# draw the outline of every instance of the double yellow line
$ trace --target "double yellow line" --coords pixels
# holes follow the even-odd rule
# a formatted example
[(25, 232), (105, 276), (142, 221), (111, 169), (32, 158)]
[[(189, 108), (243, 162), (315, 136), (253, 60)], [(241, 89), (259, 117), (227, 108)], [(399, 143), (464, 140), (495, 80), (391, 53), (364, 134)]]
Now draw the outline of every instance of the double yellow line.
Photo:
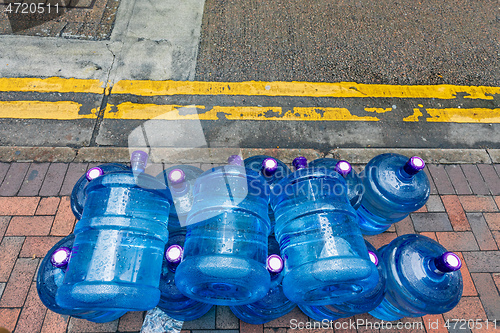
[[(257, 81), (239, 82), (162, 81), (121, 80), (112, 87), (98, 80), (91, 80), (52, 78), (43, 79), (35, 78), (0, 78), (0, 92), (74, 93), (100, 94), (133, 95), (137, 96), (208, 95), (298, 97), (359, 98), (391, 98), (412, 99), (418, 101), (426, 99), (453, 100), (461, 95), (470, 100), (493, 100), (495, 95), (500, 95), (500, 87), (440, 85), (422, 85), (416, 86), (400, 85), (361, 84), (348, 82), (332, 83), (294, 82), (261, 82)], [(346, 108), (322, 107), (295, 107), (291, 109), (285, 109), (281, 107), (241, 106), (216, 106), (209, 109), (205, 106), (143, 104), (126, 102), (116, 105), (107, 104), (104, 118), (115, 119), (123, 119), (216, 120), (220, 119), (237, 120), (335, 121), (379, 121), (379, 113), (395, 113), (401, 110), (389, 107), (366, 107), (363, 114), (353, 114)], [(99, 110), (95, 109), (89, 114), (80, 114), (82, 104), (72, 101), (47, 102), (43, 101), (0, 101), (0, 118), (47, 119), (69, 120), (74, 119), (96, 118)], [(411, 122), (421, 121), (434, 122), (481, 123), (500, 123), (500, 108), (425, 108), (420, 103), (410, 116), (402, 117), (400, 121)]]

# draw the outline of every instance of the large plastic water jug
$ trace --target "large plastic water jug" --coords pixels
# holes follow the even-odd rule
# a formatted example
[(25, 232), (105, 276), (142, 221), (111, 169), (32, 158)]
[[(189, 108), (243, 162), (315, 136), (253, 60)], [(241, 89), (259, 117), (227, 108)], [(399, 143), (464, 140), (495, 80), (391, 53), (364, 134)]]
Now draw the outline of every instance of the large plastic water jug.
[(106, 174), (91, 181), (86, 188), (86, 199), (82, 218), (75, 226), (75, 239), (70, 260), (63, 283), (56, 293), (56, 302), (66, 308), (101, 309), (147, 310), (156, 307), (160, 297), (159, 282), (165, 245), (168, 239), (168, 215), (172, 201), (168, 191), (161, 188), (163, 184), (153, 177), (140, 172), (142, 170), (132, 167), (132, 171), (119, 171)]
[(386, 267), (387, 279), (387, 291), (381, 304), (375, 310), (368, 312), (373, 316), (382, 320), (389, 321), (397, 320), (404, 317), (419, 317), (428, 314), (440, 314), (452, 310), (459, 302), (463, 291), (463, 282), (460, 270), (461, 260), (455, 253), (449, 252), (440, 244), (425, 236), (413, 234), (408, 234), (396, 238), (389, 244), (379, 249), (380, 256)]
[[(274, 187), (279, 181), (288, 176), (291, 172), (287, 165), (278, 159), (270, 156), (264, 155), (256, 155), (248, 158), (244, 160), (244, 166), (247, 168), (257, 172), (264, 177), (268, 183), (272, 197)], [(274, 226), (275, 222), (274, 213), (272, 209), (269, 204), (268, 212), (271, 224), (271, 235), (274, 231)]]
[(280, 251), (279, 246), (274, 237), (269, 237), (269, 244), (268, 251), (269, 255), (267, 259), (267, 268), (271, 276), (271, 282), (270, 289), (264, 297), (256, 302), (247, 305), (231, 306), (230, 308), (235, 315), (240, 319), (245, 322), (256, 325), (266, 323), (289, 313), (296, 305), (286, 298), (283, 292), (282, 285), (284, 263), (280, 255)]
[(352, 167), (349, 162), (343, 160), (339, 160), (331, 158), (319, 158), (321, 159), (316, 159), (309, 163), (309, 167), (314, 168), (324, 168), (335, 171), (342, 175), (345, 178), (347, 186), (347, 194), (349, 201), (355, 210), (359, 208), (364, 190), (362, 184), (361, 179), (357, 173)]
[(58, 289), (63, 282), (67, 266), (71, 256), (71, 251), (74, 241), (74, 234), (71, 234), (58, 242), (50, 249), (42, 261), (37, 276), (37, 291), (40, 299), (45, 306), (52, 311), (63, 315), (67, 315), (99, 323), (113, 321), (126, 313), (126, 311), (98, 311), (70, 308), (63, 308), (57, 304), (55, 297)]
[(424, 206), (430, 195), (430, 184), (425, 172), (419, 172), (425, 168), (424, 160), (416, 156), (410, 158), (397, 154), (381, 154), (371, 160), (360, 175), (364, 186), (365, 191), (358, 212), (360, 219), (360, 227), (363, 234), (372, 235), (381, 233), (389, 228), (391, 224), (401, 221), (411, 212), (415, 211)]
[(308, 305), (326, 305), (354, 299), (373, 289), (378, 281), (378, 272), (376, 267), (370, 260), (367, 249), (358, 226), (357, 216), (348, 199), (345, 179), (337, 172), (323, 168), (319, 169), (308, 168), (304, 157), (293, 160), (297, 170), (278, 184), (282, 189), (282, 194), (272, 199), (272, 206), (275, 212), (276, 221), (275, 234), (281, 248), (281, 253), (285, 261), (285, 275), (283, 281), (283, 289), (286, 296), (294, 303), (304, 303)]
[(191, 209), (193, 201), (193, 192), (195, 181), (203, 172), (201, 169), (190, 165), (178, 165), (169, 168), (160, 173), (157, 178), (166, 184), (171, 194), (173, 200), (173, 204), (170, 209), (169, 224), (169, 231), (174, 232), (185, 227), (188, 213)]
[(323, 306), (315, 306), (299, 305), (300, 309), (307, 315), (313, 319), (319, 321), (328, 320), (330, 321), (353, 316), (357, 314), (362, 314), (370, 311), (376, 308), (381, 303), (384, 298), (386, 288), (385, 267), (383, 261), (379, 260), (379, 255), (376, 250), (369, 242), (365, 241), (371, 261), (376, 265), (379, 273), (379, 280), (375, 287), (370, 291), (359, 298), (346, 302), (345, 302)]
[(257, 173), (243, 167), (241, 158), (232, 156), (230, 165), (217, 167), (207, 171), (198, 178), (195, 185), (193, 206), (187, 218), (187, 232), (183, 260), (177, 269), (175, 279), (177, 286), (182, 293), (189, 297), (202, 302), (220, 305), (236, 305), (252, 303), (265, 296), (270, 286), (270, 276), (266, 269), (267, 243), (270, 227), (268, 212), (269, 189), (266, 180)]
[(212, 305), (196, 301), (185, 296), (180, 292), (175, 284), (175, 272), (182, 259), (184, 242), (185, 242), (185, 231), (178, 231), (170, 235), (166, 248), (163, 263), (160, 282), (160, 287), (161, 295), (158, 307), (164, 311), (170, 317), (180, 321), (189, 321), (199, 318), (208, 312), (212, 307)]
[(131, 169), (127, 166), (122, 164), (114, 163), (109, 163), (97, 166), (90, 169), (83, 175), (79, 179), (74, 186), (71, 194), (70, 199), (71, 208), (77, 220), (81, 220), (84, 205), (86, 197), (85, 193), (85, 189), (88, 183), (95, 178), (111, 172), (118, 171), (126, 170)]

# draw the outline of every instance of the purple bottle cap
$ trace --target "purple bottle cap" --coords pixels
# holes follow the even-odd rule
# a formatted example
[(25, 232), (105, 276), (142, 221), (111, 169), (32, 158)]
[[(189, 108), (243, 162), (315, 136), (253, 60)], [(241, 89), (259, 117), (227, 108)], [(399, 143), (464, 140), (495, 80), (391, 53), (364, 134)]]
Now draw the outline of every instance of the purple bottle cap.
[(379, 260), (377, 255), (372, 251), (368, 251), (369, 257), (372, 262), (377, 266), (378, 266)]
[(101, 176), (104, 175), (104, 171), (99, 167), (94, 167), (90, 169), (89, 169), (86, 174), (86, 179), (89, 181)]
[(174, 169), (169, 172), (168, 177), (169, 183), (172, 185), (176, 185), (180, 184), (184, 182), (186, 177), (184, 172), (180, 169)]
[(139, 150), (132, 152), (131, 157), (131, 166), (132, 170), (143, 172), (145, 172), (144, 171), (146, 167), (148, 158), (148, 154), (146, 152)]
[(263, 160), (262, 165), (262, 169), (265, 175), (270, 176), (275, 173), (278, 167), (278, 163), (277, 163), (276, 159), (272, 158), (267, 158)]
[(436, 258), (435, 262), (436, 268), (440, 271), (445, 273), (455, 271), (460, 269), (462, 265), (461, 258), (460, 260), (459, 256), (452, 252), (445, 252), (445, 253), (440, 256), (441, 257)]
[(271, 273), (277, 274), (281, 272), (283, 270), (284, 266), (284, 262), (282, 258), (278, 255), (277, 254), (273, 254), (269, 256), (268, 255), (266, 269)]
[(417, 173), (425, 168), (425, 163), (423, 159), (417, 156), (412, 156), (407, 162), (404, 166), (404, 171), (407, 173), (411, 176), (417, 174)]
[(339, 160), (341, 161), (338, 161), (335, 167), (335, 171), (345, 177), (346, 176), (352, 171), (352, 167), (350, 163), (344, 160)]
[(295, 158), (292, 163), (292, 164), (295, 168), (297, 170), (305, 168), (307, 168), (307, 158), (301, 156), (296, 158)]
[(62, 247), (53, 252), (53, 253), (50, 260), (52, 265), (57, 268), (63, 268), (67, 266), (68, 265), (71, 254), (71, 249), (67, 247)]
[(243, 166), (244, 164), (242, 157), (238, 155), (231, 155), (228, 159), (228, 164), (232, 165)]
[(178, 263), (181, 261), (183, 253), (183, 248), (179, 245), (174, 244), (167, 248), (165, 255), (166, 260), (171, 263)]

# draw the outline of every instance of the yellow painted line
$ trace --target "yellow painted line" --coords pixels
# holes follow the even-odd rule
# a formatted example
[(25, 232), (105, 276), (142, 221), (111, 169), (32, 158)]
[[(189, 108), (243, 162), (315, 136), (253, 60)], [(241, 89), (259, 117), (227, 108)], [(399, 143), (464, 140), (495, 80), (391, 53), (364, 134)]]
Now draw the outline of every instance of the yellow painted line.
[(281, 107), (260, 107), (214, 106), (212, 109), (205, 111), (205, 106), (186, 106), (172, 105), (138, 104), (129, 102), (125, 102), (116, 106), (116, 112), (109, 104), (105, 111), (104, 118), (111, 119), (139, 119), (143, 120), (156, 119), (179, 120), (217, 120), (221, 119), (236, 120), (275, 120), (298, 121), (378, 121), (379, 119), (375, 117), (367, 116), (362, 117), (351, 114), (349, 110), (342, 108), (296, 107), (291, 110), (284, 112)]
[(169, 95), (234, 95), (257, 96), (284, 96), (307, 97), (336, 97), (343, 98), (347, 97), (370, 98), (420, 98), (455, 99), (458, 93), (466, 94), (465, 98), (493, 100), (493, 94), (500, 94), (500, 87), (441, 85), (393, 85), (371, 84), (361, 84), (349, 82), (329, 83), (301, 82), (268, 82), (258, 81), (236, 82), (173, 81), (120, 80), (112, 88), (112, 94), (130, 94), (142, 96)]
[(411, 115), (402, 119), (404, 120), (402, 121), (407, 122), (417, 122), (419, 121), (419, 117), (422, 117), (423, 115), (421, 111), (418, 109), (416, 108), (412, 110), (414, 111), (413, 115)]
[(0, 102), (0, 118), (23, 119), (48, 119), (69, 120), (91, 118), (96, 118), (96, 114), (89, 114), (85, 115), (79, 114), (81, 104), (70, 101), (49, 102), (31, 101), (10, 101), (6, 102)]
[(463, 108), (447, 108), (445, 109), (426, 109), (427, 113), (432, 117), (425, 120), (428, 122), (442, 122), (465, 123), (500, 123), (500, 109), (474, 108), (465, 109)]
[(0, 78), (0, 91), (7, 92), (40, 92), (42, 93), (57, 92), (65, 93), (69, 92), (78, 93), (87, 93), (102, 94), (104, 91), (104, 83), (99, 80), (94, 80), (76, 79), (72, 78), (68, 79), (55, 77), (54, 77), (44, 79), (38, 78)]
[(387, 108), (365, 108), (364, 110), (368, 112), (384, 113), (387, 112), (393, 111), (393, 108), (391, 107)]
[(354, 98), (418, 98), (455, 99), (458, 94), (465, 94), (464, 98), (492, 100), (494, 94), (500, 94), (500, 87), (475, 86), (437, 85), (401, 85), (361, 84), (350, 82), (324, 83), (318, 82), (286, 82), (278, 81), (272, 82), (258, 81), (236, 82), (173, 81), (123, 80), (116, 82), (113, 87), (99, 80), (51, 77), (43, 79), (39, 78), (0, 78), (0, 91), (7, 92), (62, 92), (108, 94), (111, 88), (111, 93), (118, 94), (130, 94), (142, 96), (171, 95), (234, 95), (257, 96), (323, 97)]
[[(112, 107), (109, 103), (104, 114), (104, 118), (111, 119), (157, 119), (176, 120), (181, 119), (192, 120), (201, 119), (198, 114), (197, 109), (204, 109), (204, 106), (191, 106), (169, 105), (145, 104), (140, 104), (129, 102), (125, 102), (116, 106), (117, 111), (112, 111)], [(205, 120), (217, 120), (215, 119), (202, 119)]]

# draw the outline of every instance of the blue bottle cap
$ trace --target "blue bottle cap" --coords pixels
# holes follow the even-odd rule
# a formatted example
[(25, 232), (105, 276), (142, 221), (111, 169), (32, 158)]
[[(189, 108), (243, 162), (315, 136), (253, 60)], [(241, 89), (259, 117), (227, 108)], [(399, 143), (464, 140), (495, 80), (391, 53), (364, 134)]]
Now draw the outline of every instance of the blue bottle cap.
[(352, 167), (350, 163), (344, 160), (339, 160), (335, 166), (335, 171), (345, 177), (346, 176), (352, 171)]
[(462, 265), (461, 259), (455, 253), (451, 252), (446, 252), (439, 257), (435, 259), (435, 265), (438, 270), (444, 273), (456, 271), (460, 269)]
[(244, 164), (242, 157), (238, 155), (231, 155), (228, 159), (228, 164), (232, 165), (243, 166)]
[(375, 252), (371, 251), (368, 251), (369, 257), (372, 262), (377, 266), (378, 266), (379, 261), (378, 257)]
[(284, 262), (282, 258), (278, 255), (277, 254), (273, 254), (267, 257), (267, 264), (266, 266), (267, 270), (271, 273), (277, 274), (281, 272), (283, 270), (284, 266)]
[(274, 174), (278, 168), (278, 164), (275, 158), (267, 158), (263, 160), (262, 165), (263, 174), (266, 176), (270, 176)]
[(144, 172), (146, 167), (148, 158), (148, 154), (146, 152), (139, 150), (135, 151), (131, 154), (131, 166), (132, 170), (141, 171), (139, 172)]
[(296, 158), (295, 158), (292, 163), (292, 164), (295, 168), (297, 170), (305, 168), (307, 168), (307, 158), (301, 156)]
[(180, 245), (174, 244), (167, 248), (165, 252), (165, 259), (170, 263), (177, 264), (175, 263), (180, 263), (183, 253), (183, 249)]
[(425, 163), (423, 159), (417, 156), (412, 156), (407, 162), (404, 166), (404, 171), (409, 175), (411, 176), (417, 174), (417, 173), (425, 168)]
[(86, 175), (85, 175), (87, 180), (90, 181), (94, 179), (103, 175), (104, 175), (104, 171), (99, 167), (93, 167), (87, 171)]
[(50, 260), (52, 265), (55, 267), (59, 268), (63, 268), (67, 266), (68, 265), (71, 254), (71, 249), (67, 247), (62, 247), (53, 252), (53, 253)]

